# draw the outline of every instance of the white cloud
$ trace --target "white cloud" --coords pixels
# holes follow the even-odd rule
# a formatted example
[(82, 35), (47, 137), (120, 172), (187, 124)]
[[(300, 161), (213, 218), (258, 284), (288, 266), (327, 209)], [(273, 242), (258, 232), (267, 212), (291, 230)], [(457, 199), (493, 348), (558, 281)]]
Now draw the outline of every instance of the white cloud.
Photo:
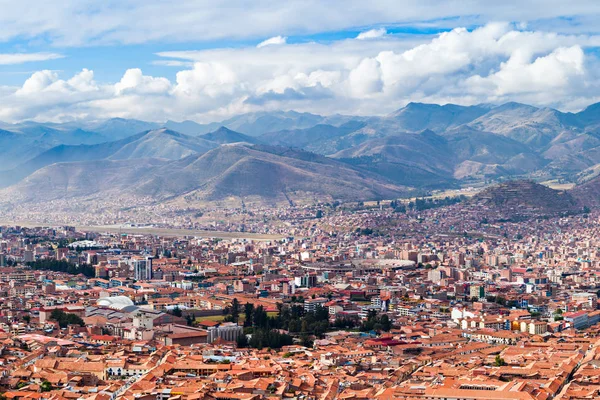
[(171, 88), (171, 84), (169, 80), (161, 77), (157, 78), (143, 75), (141, 69), (128, 69), (119, 82), (115, 84), (115, 91), (118, 96), (125, 93), (154, 94), (167, 93)]
[(585, 48), (600, 45), (600, 37), (593, 35), (570, 35), (537, 31), (523, 31), (510, 24), (493, 23), (474, 30), (457, 28), (433, 37), (414, 37), (409, 41), (397, 35), (373, 38), (367, 41), (350, 39), (321, 43), (288, 44), (284, 46), (247, 47), (158, 53), (161, 61), (181, 63), (174, 79), (146, 75), (139, 69), (128, 69), (117, 82), (100, 83), (95, 80), (93, 71), (85, 69), (70, 78), (63, 78), (56, 72), (46, 70), (33, 73), (19, 88), (4, 88), (0, 93), (0, 119), (14, 121), (26, 119), (49, 120), (80, 118), (128, 117), (160, 121), (168, 119), (193, 119), (203, 121), (221, 119), (237, 113), (273, 109), (287, 109), (328, 114), (337, 113), (385, 114), (411, 101), (470, 104), (489, 102), (517, 101), (572, 110), (597, 100), (600, 74), (596, 56), (585, 52)]
[(526, 62), (520, 57), (511, 57), (508, 61), (501, 64), (498, 71), (486, 77), (474, 76), (468, 78), (466, 82), (476, 91), (478, 87), (484, 88), (497, 96), (505, 96), (532, 93), (568, 92), (569, 88), (577, 83), (576, 81), (584, 75), (584, 66), (585, 54), (579, 46), (573, 46), (568, 48), (560, 47), (548, 55), (536, 58), (533, 62)]
[(30, 62), (35, 62), (51, 60), (65, 57), (63, 55), (56, 53), (38, 52), (40, 53), (0, 53), (0, 65), (9, 65), (20, 64)]
[[(599, 32), (600, 3), (595, 0), (578, 0), (569, 2), (566, 8), (564, 0), (507, 0), (501, 1), (430, 0), (426, 1), (392, 0), (371, 1), (357, 0), (296, 0), (282, 1), (270, 0), (250, 2), (243, 0), (214, 1), (182, 0), (175, 2), (165, 2), (161, 0), (130, 0), (112, 1), (90, 0), (62, 0), (59, 7), (53, 2), (42, 2), (38, 0), (0, 0), (0, 42), (16, 38), (37, 39), (59, 46), (86, 46), (96, 43), (120, 43), (131, 44), (161, 41), (176, 42), (210, 41), (230, 39), (254, 40), (274, 36), (307, 35), (381, 24), (418, 25), (448, 28), (482, 25), (491, 20), (528, 21), (528, 29), (550, 29), (557, 26), (564, 32), (592, 33)], [(570, 19), (558, 19), (567, 13)]]
[(350, 73), (348, 78), (349, 82), (350, 90), (353, 96), (359, 98), (379, 92), (383, 89), (383, 84), (381, 78), (381, 71), (380, 64), (375, 58), (366, 58), (355, 68)]
[(355, 39), (362, 40), (378, 38), (385, 36), (387, 34), (387, 30), (384, 28), (379, 28), (377, 29), (373, 29), (363, 32), (359, 33)]
[(42, 91), (48, 87), (53, 83), (58, 80), (58, 75), (56, 72), (48, 70), (44, 70), (33, 73), (31, 77), (26, 80), (21, 88), (17, 90), (17, 94), (37, 93)]
[(287, 43), (287, 37), (277, 36), (275, 36), (261, 42), (255, 47), (260, 48), (267, 46), (274, 45), (282, 45)]

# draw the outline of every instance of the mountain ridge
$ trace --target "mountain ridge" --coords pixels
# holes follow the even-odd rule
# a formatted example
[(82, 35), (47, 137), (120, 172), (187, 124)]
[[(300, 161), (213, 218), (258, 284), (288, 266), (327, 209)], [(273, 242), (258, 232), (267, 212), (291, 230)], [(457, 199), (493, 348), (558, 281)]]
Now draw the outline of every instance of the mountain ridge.
[[(157, 174), (153, 177), (143, 173), (138, 175), (139, 181), (128, 183), (152, 197), (179, 196), (192, 193), (199, 199), (216, 199), (220, 196), (278, 196), (286, 191), (312, 193), (324, 196), (326, 191), (316, 187), (316, 165), (328, 174), (322, 186), (341, 198), (352, 198), (342, 186), (350, 187), (367, 197), (374, 198), (408, 189), (425, 191), (517, 179), (551, 180), (582, 183), (593, 180), (600, 172), (600, 102), (576, 113), (566, 113), (550, 108), (509, 102), (498, 106), (411, 103), (383, 117), (340, 115), (327, 116), (291, 111), (262, 111), (238, 115), (217, 123), (201, 124), (191, 121), (155, 123), (132, 119), (116, 118), (103, 121), (56, 123), (23, 122), (16, 124), (0, 124), (0, 156), (5, 162), (0, 173), (0, 186), (18, 192), (32, 175), (41, 170), (40, 175), (56, 173), (57, 183), (70, 165), (77, 172), (92, 166), (114, 172), (129, 163), (116, 161), (138, 161)], [(243, 167), (267, 178), (261, 180), (246, 174)], [(93, 174), (78, 173), (78, 177), (102, 178)], [(214, 165), (201, 158), (210, 152)], [(232, 154), (242, 151), (247, 155), (240, 158)], [(169, 193), (179, 182), (183, 185)]]

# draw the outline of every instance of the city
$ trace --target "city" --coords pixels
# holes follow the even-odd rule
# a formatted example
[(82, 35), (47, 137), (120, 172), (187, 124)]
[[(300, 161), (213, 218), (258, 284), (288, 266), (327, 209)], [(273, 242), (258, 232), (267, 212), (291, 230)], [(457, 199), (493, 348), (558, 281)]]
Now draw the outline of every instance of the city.
[(59, 0), (0, 0), (0, 400), (600, 400), (600, 2), (596, 0), (285, 0), (177, 0)]
[[(462, 203), (438, 208), (400, 213), (386, 204), (349, 212), (340, 207), (309, 219), (299, 210), (279, 239), (212, 239), (208, 237), (85, 232), (66, 226), (27, 228), (7, 225), (1, 228), (0, 252), (1, 276), (2, 381), (6, 398), (55, 397), (100, 398), (195, 398), (240, 399), (283, 398), (407, 399), (480, 398), (500, 399), (595, 398), (600, 392), (596, 377), (598, 336), (599, 252), (600, 215), (595, 212), (503, 224), (481, 224), (479, 214), (468, 220)], [(451, 235), (450, 226), (460, 233)]]

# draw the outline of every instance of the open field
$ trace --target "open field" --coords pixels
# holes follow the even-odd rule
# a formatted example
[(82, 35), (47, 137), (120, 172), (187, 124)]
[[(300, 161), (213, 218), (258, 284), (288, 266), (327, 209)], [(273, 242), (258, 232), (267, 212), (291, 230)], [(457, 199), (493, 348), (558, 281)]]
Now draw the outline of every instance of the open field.
[(543, 185), (550, 187), (551, 189), (560, 190), (568, 190), (572, 189), (575, 185), (575, 183), (560, 183), (556, 180), (549, 180), (551, 181), (539, 182)]
[[(197, 316), (196, 321), (207, 321), (221, 322), (225, 319), (225, 315), (217, 315), (215, 316), (198, 317)], [(245, 314), (242, 312), (239, 317), (239, 323), (243, 324), (245, 320)], [(276, 317), (278, 313), (276, 312), (267, 312), (267, 316), (270, 317)]]

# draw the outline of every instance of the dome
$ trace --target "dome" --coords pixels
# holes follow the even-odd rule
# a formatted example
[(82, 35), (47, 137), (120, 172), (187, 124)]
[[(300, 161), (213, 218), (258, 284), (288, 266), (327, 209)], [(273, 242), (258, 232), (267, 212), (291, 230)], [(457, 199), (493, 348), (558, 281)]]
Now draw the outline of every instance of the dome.
[(125, 296), (116, 296), (114, 297), (107, 297), (101, 298), (97, 300), (96, 304), (101, 307), (105, 307), (113, 309), (120, 310), (134, 305), (133, 301), (129, 298)]

